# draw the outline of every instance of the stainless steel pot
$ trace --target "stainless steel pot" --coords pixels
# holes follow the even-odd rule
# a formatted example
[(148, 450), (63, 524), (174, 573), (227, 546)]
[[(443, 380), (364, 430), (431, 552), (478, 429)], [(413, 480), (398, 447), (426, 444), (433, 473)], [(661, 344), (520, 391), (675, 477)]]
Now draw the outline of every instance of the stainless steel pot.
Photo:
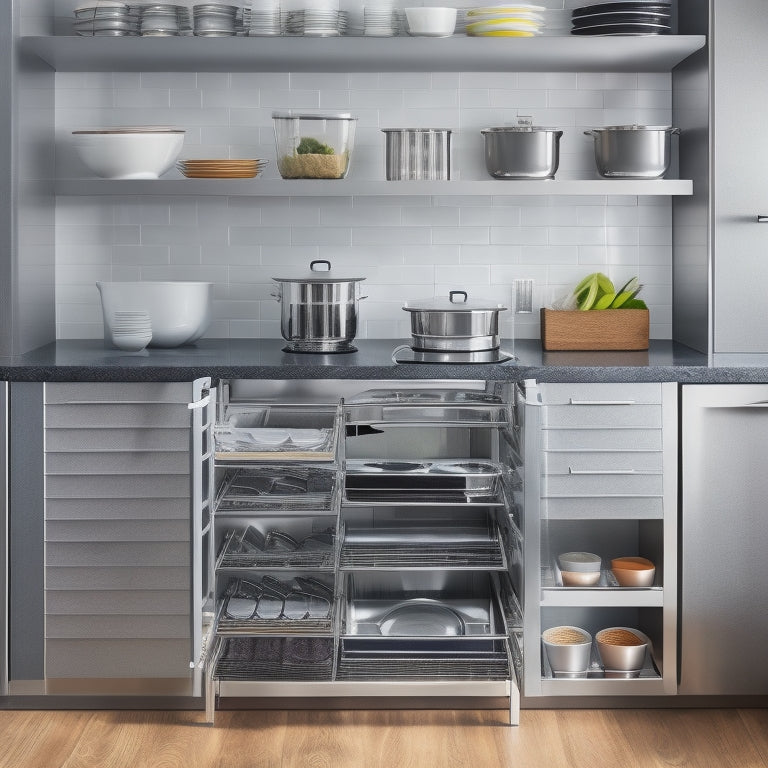
[[(309, 266), (309, 273), (298, 277), (273, 277), (278, 286), (278, 291), (271, 294), (281, 305), (281, 334), (288, 343), (285, 351), (309, 353), (346, 352), (356, 351), (352, 343), (357, 331), (357, 309), (358, 301), (367, 297), (360, 296), (360, 283), (364, 277), (338, 277), (332, 274), (330, 260), (313, 260)], [(318, 265), (326, 265), (327, 269), (318, 269)]]
[(679, 129), (666, 126), (625, 125), (596, 128), (583, 133), (594, 138), (595, 160), (599, 176), (606, 178), (637, 178), (650, 179), (663, 177), (669, 168), (671, 156), (671, 134), (679, 134)]
[(436, 299), (428, 301), (406, 303), (403, 309), (410, 313), (412, 344), (413, 350), (436, 352), (450, 351), (457, 352), (470, 352), (496, 349), (500, 346), (499, 325), (499, 313), (508, 309), (500, 304), (492, 304), (488, 302), (469, 302), (467, 291), (451, 290), (447, 299)]
[(563, 132), (554, 128), (534, 127), (524, 120), (517, 126), (488, 128), (480, 131), (485, 138), (485, 163), (489, 174), (495, 178), (512, 179), (550, 179), (554, 177), (559, 165), (559, 141)]

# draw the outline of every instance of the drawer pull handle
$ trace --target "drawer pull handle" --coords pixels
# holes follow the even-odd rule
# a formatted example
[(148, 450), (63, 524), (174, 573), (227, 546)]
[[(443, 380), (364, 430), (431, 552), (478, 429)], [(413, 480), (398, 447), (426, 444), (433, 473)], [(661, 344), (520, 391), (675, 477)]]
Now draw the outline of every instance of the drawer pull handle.
[(569, 466), (569, 474), (574, 475), (632, 475), (637, 473), (637, 471), (633, 469), (628, 469), (624, 470), (620, 469), (607, 469), (585, 470), (581, 470), (575, 469)]
[(635, 405), (637, 401), (631, 400), (578, 400), (570, 397), (570, 405), (598, 405), (602, 406), (625, 405)]

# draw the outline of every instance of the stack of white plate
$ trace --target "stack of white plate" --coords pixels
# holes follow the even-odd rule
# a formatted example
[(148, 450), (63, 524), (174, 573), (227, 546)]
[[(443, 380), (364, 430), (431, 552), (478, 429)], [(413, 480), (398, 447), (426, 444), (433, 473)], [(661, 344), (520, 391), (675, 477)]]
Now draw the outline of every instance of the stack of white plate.
[(291, 34), (310, 36), (337, 36), (345, 33), (348, 25), (348, 14), (344, 11), (321, 9), (304, 9), (288, 13), (286, 25), (286, 33)]
[(113, 313), (111, 325), (109, 331), (112, 343), (119, 349), (127, 351), (139, 351), (144, 349), (152, 339), (151, 321), (149, 315), (142, 311), (119, 311)]
[(541, 34), (545, 26), (544, 7), (540, 6), (524, 4), (515, 4), (473, 8), (469, 9), (466, 13), (466, 34), (470, 36), (499, 37), (533, 37)]
[(364, 26), (363, 33), (367, 36), (374, 36), (385, 37), (398, 35), (401, 28), (401, 22), (399, 12), (392, 7), (365, 6), (364, 11)]
[(572, 11), (572, 25), (571, 34), (586, 36), (631, 36), (665, 34), (671, 33), (671, 3), (653, 0), (628, 0), (624, 2), (608, 2), (576, 8)]
[(258, 159), (210, 159), (199, 159), (197, 160), (185, 160), (177, 162), (177, 167), (186, 178), (255, 178), (269, 161)]
[(277, 0), (271, 1), (258, 3), (258, 7), (247, 8), (243, 10), (243, 28), (245, 33), (249, 36), (267, 36), (280, 35), (282, 32), (282, 20), (280, 6)]
[(75, 32), (81, 36), (135, 36), (139, 34), (139, 15), (136, 7), (114, 0), (87, 0), (75, 8), (74, 13), (76, 19), (73, 25)]

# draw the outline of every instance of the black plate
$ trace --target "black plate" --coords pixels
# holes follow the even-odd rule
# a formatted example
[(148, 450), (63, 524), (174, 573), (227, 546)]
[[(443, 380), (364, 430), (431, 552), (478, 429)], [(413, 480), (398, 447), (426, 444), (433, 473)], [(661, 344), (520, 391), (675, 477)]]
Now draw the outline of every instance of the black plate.
[(624, 2), (610, 2), (576, 8), (572, 10), (572, 17), (579, 17), (586, 15), (598, 13), (636, 11), (655, 12), (661, 12), (670, 13), (671, 3), (650, 3), (628, 0)]
[(572, 24), (574, 28), (578, 27), (593, 26), (601, 24), (628, 23), (648, 23), (668, 25), (670, 16), (663, 14), (658, 14), (634, 12), (626, 13), (596, 14), (572, 19)]
[(669, 26), (650, 24), (609, 24), (596, 26), (579, 28), (575, 28), (571, 30), (571, 35), (594, 36), (619, 35), (638, 35), (667, 34), (671, 31)]

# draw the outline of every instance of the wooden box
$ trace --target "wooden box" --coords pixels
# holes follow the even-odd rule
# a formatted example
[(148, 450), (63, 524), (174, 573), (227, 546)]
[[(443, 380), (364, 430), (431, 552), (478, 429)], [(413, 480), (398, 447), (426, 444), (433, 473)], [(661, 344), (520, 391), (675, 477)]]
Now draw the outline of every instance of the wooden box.
[(542, 308), (540, 313), (542, 346), (544, 350), (582, 351), (613, 350), (617, 351), (634, 350), (646, 350), (649, 346), (649, 311), (645, 309), (621, 309), (560, 311)]

